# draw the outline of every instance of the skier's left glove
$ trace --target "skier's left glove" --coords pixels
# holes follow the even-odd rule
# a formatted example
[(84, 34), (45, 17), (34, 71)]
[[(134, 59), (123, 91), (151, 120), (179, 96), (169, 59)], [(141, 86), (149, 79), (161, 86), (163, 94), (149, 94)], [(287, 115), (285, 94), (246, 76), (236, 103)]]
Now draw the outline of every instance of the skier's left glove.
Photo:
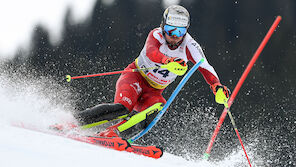
[(223, 85), (219, 83), (216, 83), (210, 86), (210, 87), (212, 90), (214, 95), (216, 95), (217, 91), (221, 88), (223, 89), (223, 92), (228, 100), (229, 97), (231, 93), (230, 90), (230, 89)]

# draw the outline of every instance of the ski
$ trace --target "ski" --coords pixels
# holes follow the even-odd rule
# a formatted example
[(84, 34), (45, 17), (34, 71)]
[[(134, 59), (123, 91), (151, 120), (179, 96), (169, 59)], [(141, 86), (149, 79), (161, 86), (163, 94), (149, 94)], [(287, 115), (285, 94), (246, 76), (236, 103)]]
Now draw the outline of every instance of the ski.
[(153, 158), (157, 159), (161, 157), (162, 157), (163, 153), (163, 149), (161, 147), (151, 146), (143, 146), (135, 145), (131, 145), (131, 147), (129, 147), (124, 151), (131, 152), (137, 154), (142, 155)]
[(82, 142), (99, 146), (119, 151), (124, 151), (132, 153), (149, 157), (157, 159), (163, 156), (163, 150), (161, 147), (151, 146), (144, 146), (131, 144), (126, 140), (122, 138), (118, 137), (113, 138), (101, 137), (95, 135), (93, 136), (89, 136), (80, 134), (79, 132), (74, 129), (71, 131), (65, 133), (65, 132), (53, 130), (51, 129), (47, 130), (43, 130), (34, 126), (29, 126), (22, 123), (13, 123), (12, 125), (16, 127), (39, 132), (52, 135), (55, 135)]
[(159, 147), (153, 146), (149, 146), (133, 145), (129, 144), (125, 139), (118, 137), (114, 138), (110, 138), (93, 136), (84, 136), (83, 139), (85, 142), (113, 149), (120, 151), (125, 151), (137, 154), (142, 155), (149, 157), (158, 159), (159, 158), (163, 155), (163, 149)]

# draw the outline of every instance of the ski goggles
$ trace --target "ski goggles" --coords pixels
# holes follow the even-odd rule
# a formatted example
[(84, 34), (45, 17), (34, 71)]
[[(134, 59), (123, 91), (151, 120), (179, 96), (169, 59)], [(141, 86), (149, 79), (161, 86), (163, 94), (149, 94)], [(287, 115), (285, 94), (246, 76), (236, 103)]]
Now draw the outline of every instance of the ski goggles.
[(164, 26), (164, 31), (165, 31), (167, 35), (171, 36), (175, 36), (174, 35), (178, 37), (181, 37), (185, 35), (187, 30), (186, 27), (179, 27), (167, 25)]

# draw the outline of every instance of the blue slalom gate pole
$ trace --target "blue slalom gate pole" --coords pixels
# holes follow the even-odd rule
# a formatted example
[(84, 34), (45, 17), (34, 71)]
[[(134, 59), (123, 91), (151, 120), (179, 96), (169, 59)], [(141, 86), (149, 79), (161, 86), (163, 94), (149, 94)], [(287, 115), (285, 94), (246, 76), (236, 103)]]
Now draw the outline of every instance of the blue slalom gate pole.
[(203, 57), (199, 62), (192, 67), (189, 72), (185, 75), (176, 88), (172, 94), (163, 108), (153, 120), (146, 128), (139, 133), (128, 140), (129, 143), (132, 143), (141, 137), (145, 134), (159, 121), (170, 105), (182, 88), (192, 75), (204, 61)]

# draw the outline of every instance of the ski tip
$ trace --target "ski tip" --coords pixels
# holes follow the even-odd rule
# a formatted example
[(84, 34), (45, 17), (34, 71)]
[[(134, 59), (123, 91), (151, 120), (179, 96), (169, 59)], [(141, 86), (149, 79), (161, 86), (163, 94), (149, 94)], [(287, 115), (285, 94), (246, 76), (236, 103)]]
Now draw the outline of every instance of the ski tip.
[(160, 153), (159, 158), (163, 156), (164, 149), (163, 148), (163, 147), (158, 146), (155, 148), (157, 148), (161, 151), (161, 155)]
[(153, 152), (153, 156), (150, 157), (157, 159), (162, 157), (163, 155), (163, 148), (158, 146), (154, 146), (155, 148), (151, 151)]

